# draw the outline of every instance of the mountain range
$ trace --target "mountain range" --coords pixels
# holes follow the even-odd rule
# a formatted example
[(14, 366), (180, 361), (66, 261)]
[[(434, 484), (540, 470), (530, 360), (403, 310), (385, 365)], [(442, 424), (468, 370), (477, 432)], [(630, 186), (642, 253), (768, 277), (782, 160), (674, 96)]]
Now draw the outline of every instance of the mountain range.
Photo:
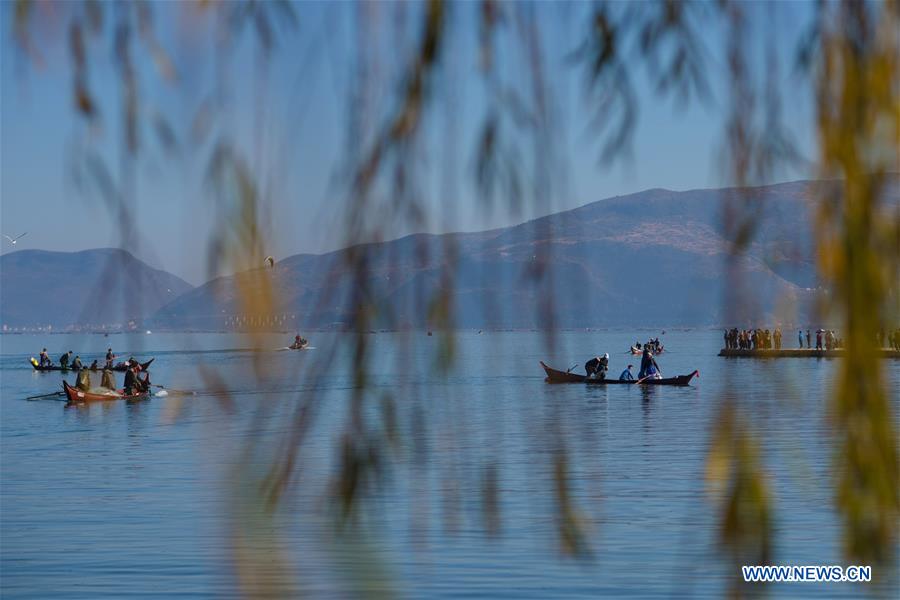
[[(217, 278), (195, 288), (172, 275), (153, 270), (123, 251), (100, 250), (74, 254), (21, 251), (2, 256), (2, 323), (94, 323), (115, 316), (157, 329), (220, 330), (254, 327), (290, 331), (347, 327), (354, 319), (353, 306), (362, 294), (368, 306), (368, 328), (431, 328), (441, 323), (434, 315), (450, 312), (452, 326), (463, 328), (538, 328), (548, 326), (568, 328), (628, 326), (696, 326), (785, 320), (806, 323), (818, 288), (813, 246), (814, 202), (825, 183), (800, 181), (752, 188), (703, 189), (679, 192), (657, 189), (606, 199), (509, 227), (476, 233), (418, 234), (386, 242), (364, 244), (325, 254), (299, 254), (278, 261), (275, 266)], [(141, 304), (126, 303), (102, 309), (95, 300), (121, 294), (90, 292), (100, 257), (113, 252), (132, 264), (127, 271), (142, 285)], [(254, 294), (265, 284), (273, 287), (277, 304), (263, 315), (242, 307), (237, 289)], [(752, 243), (735, 259), (722, 232), (726, 223), (734, 229), (752, 224)], [(900, 205), (896, 184), (891, 191), (891, 202)], [(746, 222), (725, 217), (730, 214), (750, 215)]]
[(164, 305), (192, 289), (191, 285), (172, 274), (151, 267), (123, 249), (104, 248), (75, 252), (56, 252), (40, 250), (22, 250), (0, 255), (0, 325), (6, 330), (20, 328), (90, 328), (94, 329), (136, 327), (153, 315)]
[[(817, 283), (812, 250), (811, 212), (814, 182), (797, 182), (755, 188), (676, 192), (658, 189), (607, 199), (510, 227), (477, 233), (418, 234), (387, 242), (362, 245), (322, 255), (296, 255), (279, 261), (273, 269), (218, 278), (190, 291), (163, 307), (151, 320), (154, 326), (181, 329), (218, 329), (258, 325), (292, 330), (344, 326), (352, 321), (353, 293), (364, 293), (377, 309), (368, 322), (372, 328), (432, 327), (439, 297), (448, 299), (456, 328), (537, 328), (549, 325), (569, 328), (644, 325), (703, 325), (770, 317), (780, 301), (799, 308), (802, 319)], [(728, 268), (728, 246), (721, 233), (724, 210), (739, 201), (757, 209), (755, 242)], [(280, 302), (268, 316), (243, 313), (235, 286), (240, 278), (244, 291), (260, 284), (263, 277), (270, 278)], [(362, 260), (366, 267), (357, 273), (349, 265)]]

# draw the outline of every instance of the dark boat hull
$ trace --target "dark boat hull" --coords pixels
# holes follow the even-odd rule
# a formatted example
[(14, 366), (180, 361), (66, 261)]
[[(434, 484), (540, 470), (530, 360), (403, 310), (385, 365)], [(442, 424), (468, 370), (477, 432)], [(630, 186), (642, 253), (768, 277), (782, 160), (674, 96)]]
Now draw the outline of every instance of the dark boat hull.
[[(591, 385), (635, 385), (638, 381), (621, 381), (617, 379), (592, 379), (580, 374), (557, 370), (550, 367), (541, 361), (540, 363), (546, 374), (545, 382), (550, 383), (583, 383)], [(644, 379), (640, 385), (664, 385), (687, 386), (694, 376), (698, 375), (698, 371), (694, 370), (691, 374), (668, 378), (658, 379)]]
[[(63, 368), (63, 367), (57, 365), (41, 366), (32, 357), (31, 364), (34, 370), (40, 372), (59, 371), (68, 372), (77, 370), (70, 367)], [(146, 371), (155, 359), (155, 357), (144, 363), (140, 363), (142, 371)], [(124, 364), (119, 364), (112, 367), (112, 370), (118, 372), (123, 372), (127, 370)], [(94, 371), (102, 371), (103, 367), (99, 367), (96, 369), (89, 369)], [(82, 367), (86, 370), (90, 367)]]
[[(150, 366), (155, 359), (156, 358), (152, 358), (148, 361), (143, 363), (139, 363), (141, 367), (141, 371), (145, 371), (149, 369)], [(127, 369), (123, 362), (112, 367), (112, 370), (118, 372), (125, 372)]]
[(81, 391), (73, 387), (63, 380), (63, 388), (69, 404), (80, 404), (92, 402), (97, 402), (117, 400), (127, 400), (140, 399), (149, 397), (149, 392), (145, 392), (137, 394), (126, 395), (120, 390), (115, 394), (99, 394)]

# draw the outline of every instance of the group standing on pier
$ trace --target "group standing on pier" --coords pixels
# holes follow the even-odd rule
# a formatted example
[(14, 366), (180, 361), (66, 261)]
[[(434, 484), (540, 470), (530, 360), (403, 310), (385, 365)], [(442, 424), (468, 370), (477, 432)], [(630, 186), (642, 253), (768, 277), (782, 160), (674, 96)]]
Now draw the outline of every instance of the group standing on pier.
[(776, 327), (772, 332), (768, 329), (733, 329), (724, 331), (725, 349), (755, 350), (762, 349), (771, 349), (780, 350), (782, 347), (782, 333), (780, 329)]
[(896, 351), (900, 351), (900, 328), (894, 329), (896, 330), (886, 332), (880, 331), (876, 333), (878, 347), (887, 347)]
[[(773, 330), (757, 328), (741, 329), (734, 328), (724, 331), (725, 349), (748, 350), (781, 350), (783, 337), (781, 330), (777, 327)], [(843, 339), (838, 336), (835, 330), (817, 329), (815, 333), (815, 350), (833, 350), (843, 348)], [(797, 334), (798, 348), (803, 349), (805, 340), (805, 348), (813, 350), (813, 340), (811, 330), (807, 329), (804, 336), (803, 329), (798, 329)], [(900, 333), (897, 333), (897, 344), (900, 345)]]

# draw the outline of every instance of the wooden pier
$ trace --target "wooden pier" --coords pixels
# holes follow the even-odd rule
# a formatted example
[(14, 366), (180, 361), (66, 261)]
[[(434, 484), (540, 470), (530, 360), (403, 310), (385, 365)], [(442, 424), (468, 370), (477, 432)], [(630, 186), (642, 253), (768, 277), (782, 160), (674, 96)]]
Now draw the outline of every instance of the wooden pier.
[[(809, 349), (760, 349), (756, 350), (738, 349), (723, 349), (719, 352), (718, 356), (722, 357), (743, 358), (837, 358), (842, 357), (845, 353), (844, 349), (823, 350)], [(900, 359), (900, 351), (887, 348), (882, 348), (875, 351), (874, 355), (883, 358), (896, 358)]]

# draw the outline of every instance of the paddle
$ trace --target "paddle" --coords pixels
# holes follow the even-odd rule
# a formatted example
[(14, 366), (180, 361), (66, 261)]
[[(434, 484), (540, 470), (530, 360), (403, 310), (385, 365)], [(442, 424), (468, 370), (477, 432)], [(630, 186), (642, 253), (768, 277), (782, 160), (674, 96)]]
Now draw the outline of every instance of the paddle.
[[(640, 378), (636, 383), (636, 384), (640, 384), (641, 383), (647, 379), (652, 377), (653, 375), (654, 374), (649, 374), (644, 377)], [(656, 367), (656, 371), (660, 376), (662, 379), (662, 375), (661, 371), (656, 364), (654, 360), (652, 365)]]
[(27, 397), (26, 400), (33, 400), (50, 397), (60, 396), (64, 394), (63, 392), (55, 392), (46, 394)]
[(567, 369), (566, 373), (570, 373), (572, 369), (578, 366), (578, 363), (576, 363)]

